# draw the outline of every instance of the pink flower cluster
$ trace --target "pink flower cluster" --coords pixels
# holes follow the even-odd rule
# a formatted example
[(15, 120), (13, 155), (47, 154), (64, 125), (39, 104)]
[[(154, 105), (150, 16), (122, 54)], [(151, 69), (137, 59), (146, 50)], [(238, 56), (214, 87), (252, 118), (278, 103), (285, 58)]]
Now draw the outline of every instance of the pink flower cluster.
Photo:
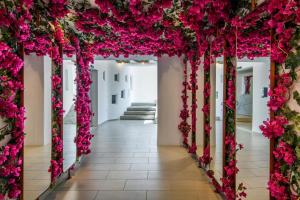
[(93, 136), (90, 131), (90, 125), (92, 114), (90, 106), (91, 101), (89, 96), (90, 86), (92, 83), (90, 75), (90, 64), (93, 60), (92, 48), (86, 44), (82, 47), (79, 40), (75, 36), (72, 40), (73, 45), (76, 49), (76, 53), (78, 69), (79, 70), (76, 78), (77, 86), (77, 90), (78, 92), (76, 96), (75, 109), (77, 113), (81, 113), (77, 116), (77, 120), (78, 132), (75, 140), (77, 147), (77, 157), (82, 155), (91, 153), (90, 147)]
[(189, 59), (191, 66), (190, 83), (192, 95), (191, 112), (191, 123), (192, 139), (192, 143), (189, 149), (189, 153), (195, 154), (197, 149), (196, 140), (196, 133), (197, 115), (197, 106), (198, 108), (197, 101), (197, 96), (198, 84), (197, 75), (200, 63), (200, 60), (196, 59), (196, 55), (192, 54), (190, 55), (193, 56), (189, 58)]
[(51, 173), (51, 178), (53, 182), (54, 180), (62, 174), (63, 170), (63, 141), (62, 137), (63, 125), (63, 102), (62, 97), (63, 90), (61, 74), (62, 68), (62, 59), (58, 47), (53, 47), (50, 51), (50, 55), (52, 59), (53, 63), (52, 82), (52, 135), (52, 157), (51, 164), (49, 170)]
[[(227, 83), (227, 98), (225, 102), (227, 107), (230, 109), (234, 110), (236, 105), (235, 100), (235, 88), (236, 90), (235, 82), (233, 80), (229, 80)], [(231, 69), (232, 70), (228, 73), (234, 74), (235, 73), (235, 69)]]
[(282, 141), (280, 141), (278, 145), (274, 151), (273, 152), (274, 157), (279, 161), (281, 160), (283, 161), (290, 166), (292, 166), (296, 160), (296, 156), (294, 151), (289, 144), (286, 143)]
[[(159, 2), (155, 3), (146, 11), (140, 10), (138, 11), (119, 13), (122, 8), (117, 8), (108, 0), (95, 2), (100, 6), (100, 11), (97, 9), (89, 9), (81, 13), (78, 13), (78, 19), (75, 24), (77, 29), (84, 33), (96, 35), (99, 39), (95, 39), (93, 53), (107, 57), (113, 54), (116, 58), (123, 54), (126, 58), (129, 55), (157, 55), (167, 54), (171, 56), (177, 54), (181, 54), (187, 49), (184, 41), (184, 37), (180, 29), (174, 29), (171, 22), (167, 19), (163, 19), (163, 12), (156, 13), (158, 12), (156, 11), (165, 9), (170, 4)], [(130, 4), (132, 9), (140, 6), (139, 1), (131, 1)], [(152, 24), (158, 23), (159, 22), (165, 26), (159, 29), (153, 28)], [(167, 2), (172, 2), (168, 0)]]
[(285, 23), (289, 23), (291, 21), (297, 22), (297, 18), (299, 15), (299, 2), (296, 0), (285, 1), (279, 0), (271, 0), (268, 6), (267, 11), (272, 15), (272, 19), (268, 23), (270, 29), (275, 29), (275, 34), (274, 38), (278, 38), (272, 43), (271, 59), (280, 64), (284, 63), (288, 55), (287, 51), (290, 52), (292, 48), (290, 42), (295, 32), (295, 27), (285, 28)]
[(260, 126), (260, 130), (261, 130), (263, 135), (268, 138), (270, 139), (272, 138), (276, 138), (280, 137), (284, 134), (285, 130), (284, 128), (288, 123), (288, 121), (285, 117), (281, 116), (276, 116), (275, 119), (266, 121), (263, 122), (263, 125)]
[(207, 145), (204, 150), (203, 154), (199, 159), (199, 163), (200, 165), (204, 165), (204, 166), (210, 163), (212, 159), (212, 157), (210, 155), (210, 145)]
[(188, 146), (188, 135), (191, 129), (191, 127), (187, 122), (188, 117), (189, 119), (189, 113), (187, 101), (188, 99), (187, 91), (188, 87), (187, 74), (187, 61), (185, 58), (184, 63), (184, 79), (183, 84), (182, 95), (181, 97), (183, 105), (183, 109), (181, 110), (180, 115), (181, 120), (182, 120), (178, 126), (178, 129), (181, 131), (183, 139), (183, 146), (184, 144), (187, 148)]
[(18, 198), (22, 190), (21, 186), (21, 182), (20, 175), (23, 162), (22, 158), (20, 157), (23, 146), (24, 140), (24, 115), (25, 109), (21, 106), (19, 98), (19, 92), (24, 89), (19, 75), (20, 70), (22, 70), (23, 66), (23, 61), (15, 54), (14, 54), (12, 49), (4, 43), (0, 41), (0, 74), (2, 74), (0, 82), (0, 88), (1, 92), (0, 97), (0, 117), (3, 118), (10, 128), (9, 131), (11, 138), (9, 142), (2, 148), (0, 150), (0, 174), (1, 178), (6, 180), (6, 184), (2, 185), (0, 192), (0, 200), (4, 199), (7, 194), (10, 199)]
[(277, 83), (276, 87), (272, 90), (270, 90), (268, 94), (270, 97), (270, 99), (267, 104), (271, 111), (276, 111), (282, 107), (287, 102), (289, 98), (288, 93), (289, 89), (287, 89), (291, 86), (292, 82), (292, 78), (291, 78), (289, 73), (284, 73), (279, 76), (278, 77)]
[(62, 18), (68, 14), (69, 13), (68, 4), (68, 0), (49, 0), (48, 5), (49, 12), (52, 18), (56, 19), (57, 18)]
[(210, 125), (210, 95), (211, 91), (210, 74), (210, 56), (211, 58), (209, 48), (205, 51), (204, 58), (204, 66), (203, 64), (204, 72), (204, 80), (203, 99), (204, 104), (202, 110), (202, 111), (204, 115), (204, 120), (203, 118), (204, 124), (204, 150), (203, 154), (199, 159), (199, 164), (203, 166), (207, 166), (210, 162), (212, 159), (210, 155), (210, 133), (212, 128)]

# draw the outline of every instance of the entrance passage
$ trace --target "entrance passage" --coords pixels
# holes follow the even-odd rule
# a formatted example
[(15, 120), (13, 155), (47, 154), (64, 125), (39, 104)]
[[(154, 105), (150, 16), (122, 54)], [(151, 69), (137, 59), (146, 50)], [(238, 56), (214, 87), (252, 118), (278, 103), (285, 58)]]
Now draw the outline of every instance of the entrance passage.
[(197, 163), (193, 160), (183, 147), (157, 147), (157, 125), (150, 121), (135, 121), (117, 120), (107, 122), (99, 126), (96, 131), (91, 154), (84, 158), (80, 168), (71, 179), (57, 188), (57, 190), (47, 199), (63, 200), (157, 200), (209, 200), (220, 199), (208, 181), (205, 174), (197, 167)]

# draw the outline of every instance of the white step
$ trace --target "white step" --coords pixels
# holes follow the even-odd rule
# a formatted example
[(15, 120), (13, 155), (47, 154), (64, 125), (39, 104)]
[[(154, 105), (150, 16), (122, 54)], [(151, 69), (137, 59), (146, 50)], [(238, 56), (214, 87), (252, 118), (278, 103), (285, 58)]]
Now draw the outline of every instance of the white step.
[(132, 106), (128, 108), (127, 107), (127, 111), (156, 111), (156, 107), (144, 106)]
[(126, 116), (121, 116), (120, 119), (123, 120), (154, 120), (155, 118), (155, 116), (153, 115), (124, 115)]
[(125, 110), (124, 115), (155, 115), (155, 111), (126, 111)]
[(154, 106), (155, 108), (156, 104), (157, 103), (145, 103), (139, 102), (135, 102), (131, 104), (133, 105), (131, 106)]

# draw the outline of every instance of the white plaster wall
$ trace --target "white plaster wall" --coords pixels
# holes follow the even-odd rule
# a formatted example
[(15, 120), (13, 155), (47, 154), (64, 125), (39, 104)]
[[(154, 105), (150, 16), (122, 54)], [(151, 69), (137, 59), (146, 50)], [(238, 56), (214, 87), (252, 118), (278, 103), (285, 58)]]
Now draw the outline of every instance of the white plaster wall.
[[(115, 60), (96, 60), (94, 66), (95, 69), (98, 70), (98, 110), (98, 125), (108, 120), (119, 119), (121, 115), (123, 115), (124, 111), (129, 107), (131, 103), (130, 84), (130, 78), (129, 78), (132, 74), (131, 70), (129, 66), (124, 64), (117, 64)], [(117, 95), (117, 104), (112, 104), (112, 95)], [(114, 75), (119, 73), (119, 82), (114, 81)], [(121, 91), (125, 89), (125, 99), (121, 98)], [(105, 70), (105, 80), (103, 80), (103, 73)], [(126, 82), (125, 78), (126, 74), (128, 78)]]
[[(98, 61), (95, 62), (95, 67), (98, 71), (98, 88), (97, 86), (98, 94), (98, 119), (98, 124), (100, 124), (108, 120), (109, 120), (108, 114), (109, 104), (111, 104), (111, 97), (107, 95), (109, 95), (109, 90), (110, 88), (108, 83), (109, 79), (108, 77), (110, 76), (109, 73), (108, 69), (109, 69), (108, 63), (98, 63)], [(105, 72), (105, 80), (103, 80), (103, 72)]]
[[(253, 95), (253, 84), (252, 82), (250, 94), (245, 94), (245, 83), (244, 81), (246, 76), (253, 76), (253, 72), (252, 68), (253, 68), (252, 66), (251, 68), (246, 70), (240, 71), (237, 72), (236, 88), (237, 108), (237, 114), (243, 115), (252, 116)], [(243, 63), (238, 63), (238, 67), (239, 66), (243, 65)], [(252, 81), (253, 83), (253, 78)]]
[(63, 103), (64, 117), (67, 115), (71, 108), (74, 103), (74, 100), (76, 96), (76, 86), (75, 82), (76, 74), (76, 66), (72, 60), (64, 60), (63, 63)]
[(51, 105), (51, 84), (52, 86), (51, 76), (52, 70), (51, 65), (51, 61), (50, 57), (46, 56), (44, 58), (44, 118), (44, 145), (49, 144), (51, 141), (52, 129), (51, 124), (51, 110), (52, 112)]
[(215, 92), (216, 100), (216, 107), (215, 111), (216, 117), (217, 118), (221, 120), (223, 119), (223, 79), (224, 71), (223, 73), (224, 67), (223, 69), (223, 64), (217, 63), (216, 64), (215, 82), (215, 90), (212, 90), (212, 92)]
[(216, 116), (216, 79), (216, 63), (214, 59), (211, 64), (210, 73), (211, 73), (210, 80), (211, 84), (211, 88), (210, 107), (211, 111), (210, 116), (210, 123), (212, 128), (211, 130), (210, 139), (210, 143), (213, 148), (216, 144), (216, 128), (215, 124)]
[(270, 70), (270, 62), (266, 61), (267, 62), (262, 62), (254, 63), (253, 72), (253, 106), (252, 127), (252, 131), (260, 133), (261, 132), (259, 128), (260, 125), (268, 118), (269, 118), (269, 113), (267, 105), (267, 103), (269, 99), (268, 97), (262, 97), (263, 95), (263, 87), (265, 87), (269, 88), (270, 82), (268, 76), (269, 78)]
[(92, 121), (92, 125), (93, 127), (97, 127), (98, 125), (98, 100), (99, 102), (98, 96), (99, 98), (98, 91), (98, 72), (100, 71), (92, 69), (91, 72), (91, 77), (93, 84), (91, 86), (90, 93), (90, 97), (92, 101), (91, 102), (91, 110), (93, 114)]
[[(192, 113), (191, 115), (192, 95), (192, 91), (190, 89), (192, 88), (188, 88), (187, 93), (188, 98), (187, 102), (189, 114), (189, 119), (188, 117), (187, 122), (190, 126), (192, 123), (191, 117)], [(187, 80), (190, 84), (191, 67), (190, 63), (188, 61), (187, 66)], [(191, 130), (188, 136), (188, 144), (190, 145), (192, 144), (191, 139)], [(181, 107), (182, 109), (182, 105), (181, 103)], [(183, 77), (183, 74), (182, 75)]]
[(50, 58), (46, 57), (39, 57), (35, 55), (28, 55), (30, 56), (25, 56), (24, 61), (25, 65), (24, 70), (24, 100), (26, 111), (25, 131), (27, 135), (25, 137), (25, 145), (45, 145), (50, 142), (51, 130), (51, 69), (51, 63)]
[(158, 145), (180, 145), (182, 141), (181, 135), (178, 129), (178, 125), (180, 121), (179, 117), (180, 111), (182, 107), (181, 95), (181, 91), (183, 79), (183, 60), (178, 57), (161, 56), (163, 57), (158, 58)]
[(156, 63), (154, 64), (146, 64), (132, 65), (131, 69), (132, 73), (133, 88), (132, 89), (132, 102), (149, 102), (153, 103), (157, 101), (157, 65)]
[(200, 63), (198, 72), (197, 73), (198, 86), (197, 95), (196, 94), (198, 108), (197, 109), (196, 116), (197, 120), (196, 127), (196, 143), (200, 152), (202, 151), (203, 147), (203, 141), (204, 137), (203, 130), (203, 118), (204, 116), (202, 111), (204, 99), (203, 100), (204, 81), (204, 76), (203, 61), (204, 61), (202, 56), (201, 61), (201, 63)]

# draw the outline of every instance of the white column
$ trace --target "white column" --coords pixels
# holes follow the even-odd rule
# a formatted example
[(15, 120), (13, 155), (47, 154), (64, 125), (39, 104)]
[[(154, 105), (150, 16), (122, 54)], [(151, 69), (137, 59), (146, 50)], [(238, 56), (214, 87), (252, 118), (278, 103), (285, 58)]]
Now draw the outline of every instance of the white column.
[(158, 145), (180, 145), (182, 141), (182, 137), (180, 132), (178, 129), (178, 125), (180, 121), (179, 114), (182, 107), (181, 93), (182, 89), (183, 75), (183, 60), (177, 56), (171, 57), (167, 56), (163, 56), (158, 59)]
[(30, 56), (25, 56), (24, 61), (25, 65), (24, 66), (24, 101), (26, 110), (25, 133), (26, 133), (25, 140), (25, 145), (45, 145), (50, 143), (51, 139), (51, 61), (49, 57), (39, 57), (35, 55), (28, 55)]

